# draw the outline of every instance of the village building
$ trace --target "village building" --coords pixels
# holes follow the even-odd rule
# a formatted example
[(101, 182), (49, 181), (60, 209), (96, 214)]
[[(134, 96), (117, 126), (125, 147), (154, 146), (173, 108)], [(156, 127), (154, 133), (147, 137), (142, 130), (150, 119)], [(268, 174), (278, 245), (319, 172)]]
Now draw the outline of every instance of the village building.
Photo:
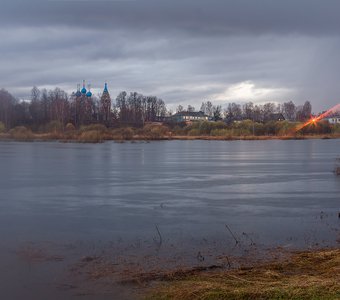
[(340, 124), (340, 116), (332, 116), (334, 117), (330, 117), (323, 119), (326, 120), (331, 124)]
[(285, 118), (282, 113), (274, 113), (272, 114), (271, 114), (263, 120), (265, 121), (264, 122), (274, 121), (278, 122), (276, 121), (285, 121)]
[(170, 121), (178, 123), (184, 122), (203, 121), (208, 121), (209, 119), (210, 118), (201, 111), (197, 112), (184, 111), (180, 111), (182, 112), (178, 112), (170, 117)]

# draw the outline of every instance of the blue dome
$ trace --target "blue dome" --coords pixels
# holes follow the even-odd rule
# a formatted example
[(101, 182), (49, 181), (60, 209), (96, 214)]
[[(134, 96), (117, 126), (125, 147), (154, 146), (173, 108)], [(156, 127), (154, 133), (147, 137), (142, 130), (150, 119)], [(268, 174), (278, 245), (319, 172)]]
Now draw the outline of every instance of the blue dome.
[(92, 97), (92, 92), (90, 91), (88, 91), (86, 95), (88, 97)]
[(107, 83), (105, 83), (104, 90), (104, 92), (108, 92)]
[(85, 87), (83, 87), (81, 91), (82, 94), (86, 94), (87, 91)]
[(80, 97), (81, 96), (81, 92), (79, 90), (74, 94), (78, 97)]

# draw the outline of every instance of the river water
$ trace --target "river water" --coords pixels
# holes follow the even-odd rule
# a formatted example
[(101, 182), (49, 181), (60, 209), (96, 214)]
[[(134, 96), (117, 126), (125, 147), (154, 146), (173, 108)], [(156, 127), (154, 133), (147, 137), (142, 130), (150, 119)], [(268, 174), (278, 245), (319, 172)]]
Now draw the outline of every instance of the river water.
[(70, 266), (79, 258), (107, 253), (129, 264), (129, 259), (139, 261), (148, 256), (154, 259), (158, 257), (171, 258), (173, 263), (192, 264), (213, 261), (217, 256), (235, 251), (235, 240), (246, 246), (256, 245), (260, 248), (281, 246), (291, 248), (329, 247), (338, 245), (340, 219), (338, 215), (340, 207), (340, 178), (333, 173), (335, 160), (340, 154), (340, 140), (273, 140), (263, 141), (171, 141), (124, 143), (83, 144), (51, 142), (35, 143), (0, 142), (0, 292), (3, 299), (71, 299), (82, 294), (82, 299), (112, 299), (112, 294), (88, 292), (80, 293), (76, 284), (70, 285), (66, 279)]

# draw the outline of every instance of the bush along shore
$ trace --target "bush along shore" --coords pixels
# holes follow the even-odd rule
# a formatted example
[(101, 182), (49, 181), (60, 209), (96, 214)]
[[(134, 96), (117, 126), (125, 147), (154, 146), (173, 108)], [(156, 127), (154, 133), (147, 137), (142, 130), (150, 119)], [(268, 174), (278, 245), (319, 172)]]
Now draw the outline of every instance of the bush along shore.
[(73, 124), (69, 123), (65, 126), (58, 122), (51, 122), (36, 132), (27, 127), (21, 126), (14, 127), (6, 132), (3, 127), (0, 131), (0, 139), (5, 140), (30, 141), (45, 141), (54, 140), (76, 142), (97, 143), (109, 140), (121, 141), (130, 140), (167, 140), (171, 139), (180, 140), (191, 140), (195, 139), (208, 140), (257, 140), (280, 139), (335, 138), (340, 138), (340, 124), (332, 125), (327, 122), (320, 122), (303, 127), (300, 131), (295, 129), (301, 127), (301, 123), (294, 123), (286, 121), (282, 121), (263, 123), (254, 123), (248, 120), (228, 124), (221, 122), (194, 122), (191, 124), (179, 123), (151, 123), (141, 127), (135, 127), (123, 126), (115, 128), (108, 128), (104, 125), (100, 124), (93, 124), (76, 128)]

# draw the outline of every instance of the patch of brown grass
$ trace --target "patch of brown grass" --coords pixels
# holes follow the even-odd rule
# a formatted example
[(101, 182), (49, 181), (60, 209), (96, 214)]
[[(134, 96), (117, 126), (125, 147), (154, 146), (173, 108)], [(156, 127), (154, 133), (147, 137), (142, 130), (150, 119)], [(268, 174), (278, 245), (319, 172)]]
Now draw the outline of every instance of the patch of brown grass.
[(147, 296), (146, 299), (179, 299), (183, 300), (188, 299), (340, 299), (340, 249), (311, 252), (304, 252), (296, 253), (284, 261), (264, 264), (250, 268), (227, 271), (200, 272), (186, 276), (180, 276), (171, 280), (164, 284), (154, 287)]

